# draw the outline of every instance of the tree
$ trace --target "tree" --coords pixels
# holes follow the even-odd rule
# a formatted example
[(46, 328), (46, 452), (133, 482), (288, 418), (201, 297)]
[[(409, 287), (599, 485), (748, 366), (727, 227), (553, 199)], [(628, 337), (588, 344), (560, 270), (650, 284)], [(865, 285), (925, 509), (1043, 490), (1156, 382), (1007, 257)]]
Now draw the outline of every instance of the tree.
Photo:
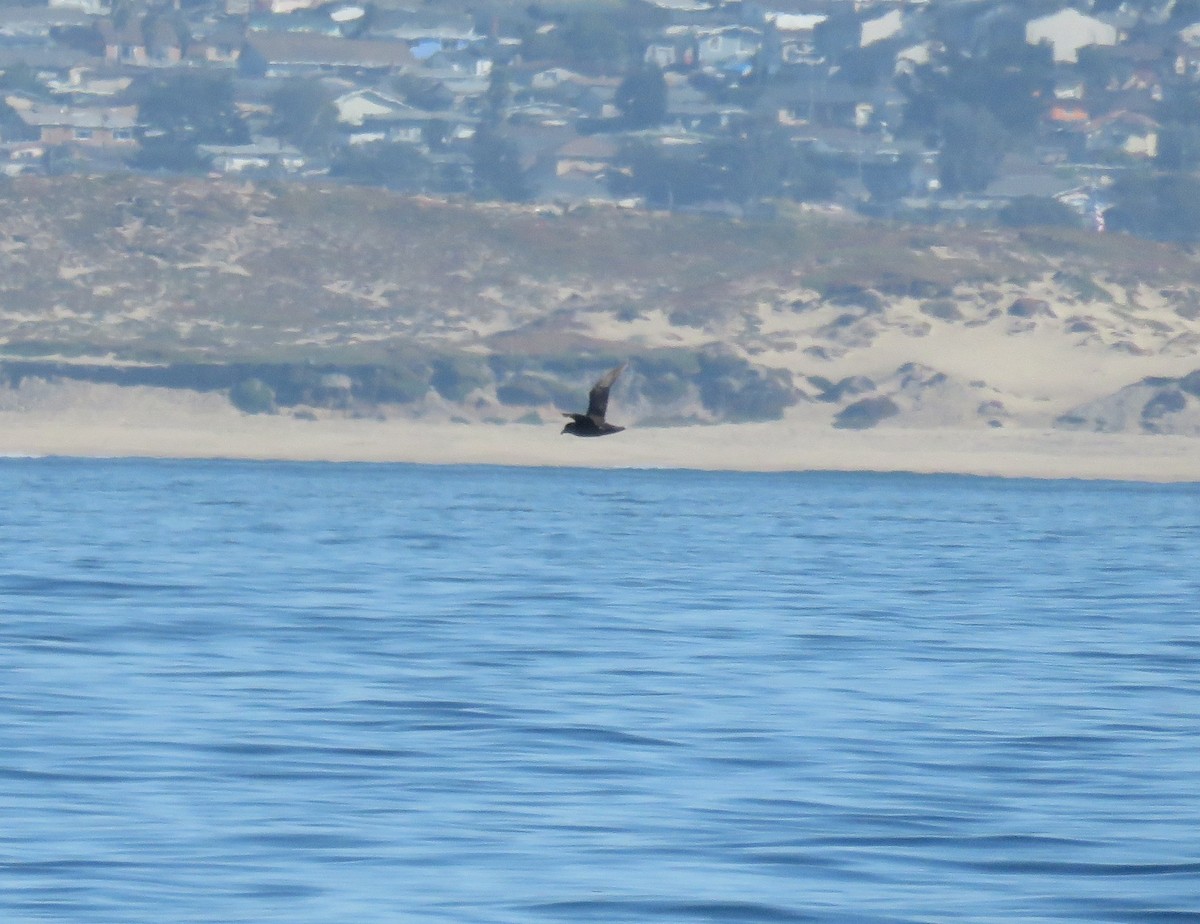
[(139, 105), (139, 121), (144, 127), (141, 149), (135, 163), (144, 168), (189, 171), (205, 169), (207, 163), (197, 150), (198, 144), (244, 144), (250, 141), (249, 131), (235, 109), (231, 79), (203, 74), (182, 73), (153, 83), (147, 90)]
[(872, 201), (878, 203), (895, 201), (909, 194), (912, 189), (912, 175), (914, 163), (911, 155), (898, 154), (894, 156), (880, 156), (864, 162), (861, 166), (862, 179)]
[(561, 38), (569, 53), (569, 64), (581, 70), (594, 73), (614, 73), (625, 68), (633, 55), (637, 40), (637, 26), (629, 22), (623, 11), (616, 13), (605, 13), (586, 9), (569, 15), (561, 28)]
[(381, 186), (408, 192), (417, 192), (427, 189), (432, 185), (433, 174), (430, 163), (415, 146), (404, 144), (379, 143), (352, 146), (340, 154), (330, 166), (330, 175), (361, 184)]
[(507, 69), (503, 67), (496, 67), (490, 72), (487, 90), (484, 97), (481, 118), (482, 126), (489, 131), (495, 131), (505, 121), (512, 94)]
[(471, 158), (474, 171), (476, 196), (483, 199), (498, 199), (510, 201), (526, 201), (532, 194), (522, 167), (516, 143), (499, 129), (487, 126), (485, 122), (478, 127), (471, 145)]
[(947, 108), (961, 104), (987, 113), (1003, 128), (1007, 138), (1027, 137), (1035, 132), (1043, 109), (1043, 100), (1050, 98), (1054, 72), (1053, 62), (1048, 47), (1020, 44), (995, 44), (984, 56), (974, 57), (954, 53), (945, 60), (919, 68), (914, 75), (898, 81), (898, 86), (907, 97), (903, 129), (908, 134), (924, 134), (937, 130)]
[(227, 77), (212, 76), (206, 73), (183, 73), (156, 81), (146, 91), (139, 108), (139, 122), (150, 130), (162, 133), (181, 143), (242, 144), (250, 142), (249, 131), (235, 108), (232, 81)]
[(646, 128), (658, 125), (664, 121), (667, 111), (667, 88), (662, 70), (652, 64), (643, 64), (630, 71), (617, 87), (614, 98), (615, 105), (621, 111), (625, 126), (632, 129)]
[(37, 96), (42, 96), (46, 94), (46, 85), (38, 79), (37, 70), (24, 62), (17, 62), (0, 71), (0, 90), (21, 92)]
[(1188, 171), (1200, 168), (1200, 127), (1194, 124), (1174, 123), (1168, 125), (1164, 125), (1159, 137), (1159, 146), (1157, 158), (1158, 164), (1165, 170)]
[(1105, 214), (1107, 227), (1114, 231), (1122, 231), (1163, 241), (1180, 242), (1194, 242), (1200, 240), (1200, 179), (1180, 174), (1145, 174), (1135, 173), (1124, 176), (1115, 183), (1111, 191), (1114, 204)]
[(800, 160), (785, 131), (772, 119), (748, 119), (731, 137), (711, 142), (705, 152), (705, 160), (713, 169), (712, 184), (723, 198), (743, 204), (748, 204), (781, 195), (796, 175)]
[(644, 197), (649, 205), (659, 208), (671, 208), (722, 198), (719, 179), (714, 173), (713, 165), (696, 146), (688, 146), (683, 150), (668, 155), (663, 148), (650, 142), (635, 140), (625, 145), (616, 160), (621, 169), (610, 174), (610, 186), (617, 195), (639, 195)]
[(1006, 132), (990, 111), (974, 109), (962, 103), (953, 103), (942, 110), (940, 124), (942, 142), (939, 158), (939, 178), (943, 191), (952, 194), (981, 191), (998, 175), (1007, 142)]
[(273, 136), (290, 143), (307, 153), (321, 155), (327, 154), (332, 147), (336, 131), (337, 113), (330, 94), (322, 84), (314, 80), (293, 80), (285, 83), (271, 95), (272, 116), (267, 131)]

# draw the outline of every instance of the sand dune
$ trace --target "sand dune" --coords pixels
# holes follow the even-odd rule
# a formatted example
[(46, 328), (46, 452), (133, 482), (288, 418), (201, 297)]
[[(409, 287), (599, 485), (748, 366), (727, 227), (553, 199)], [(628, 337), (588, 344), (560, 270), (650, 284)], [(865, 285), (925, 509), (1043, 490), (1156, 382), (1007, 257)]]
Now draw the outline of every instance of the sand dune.
[[(1200, 435), (1200, 258), (1189, 250), (1116, 236), (989, 229), (920, 229), (844, 216), (797, 215), (766, 225), (617, 210), (559, 211), (408, 198), (340, 187), (260, 187), (207, 180), (17, 178), (1, 201), (0, 264), (8, 284), (0, 304), (0, 384), (0, 431), (0, 452), (768, 469), (870, 469), (1160, 479), (1195, 479)], [(113, 365), (175, 371), (194, 363), (257, 378), (240, 367), (257, 363), (310, 366), (340, 382), (333, 397), (271, 381), (280, 404), (307, 400), (322, 407), (284, 407), (277, 415), (243, 416), (219, 393), (155, 390), (146, 383), (217, 387), (209, 380), (105, 375)], [(631, 359), (609, 413), (630, 431), (598, 443), (559, 437), (559, 401), (585, 399), (591, 358), (597, 375), (617, 355)], [(353, 370), (413, 372), (412, 381), (374, 390), (346, 374)], [(85, 364), (102, 367), (92, 382), (127, 381), (126, 387), (83, 383)], [(783, 413), (765, 425), (727, 423)], [(452, 368), (438, 385), (438, 361)]]

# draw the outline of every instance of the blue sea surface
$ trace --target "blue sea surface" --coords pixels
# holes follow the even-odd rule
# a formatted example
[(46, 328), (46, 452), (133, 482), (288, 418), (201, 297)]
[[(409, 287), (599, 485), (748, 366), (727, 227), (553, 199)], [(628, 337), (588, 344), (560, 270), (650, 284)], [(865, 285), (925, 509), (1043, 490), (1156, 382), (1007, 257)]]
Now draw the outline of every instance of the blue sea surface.
[(1200, 486), (841, 474), (759, 474), (266, 463), (4, 459), (0, 473), (0, 922), (147, 922), (881, 922), (1200, 921)]

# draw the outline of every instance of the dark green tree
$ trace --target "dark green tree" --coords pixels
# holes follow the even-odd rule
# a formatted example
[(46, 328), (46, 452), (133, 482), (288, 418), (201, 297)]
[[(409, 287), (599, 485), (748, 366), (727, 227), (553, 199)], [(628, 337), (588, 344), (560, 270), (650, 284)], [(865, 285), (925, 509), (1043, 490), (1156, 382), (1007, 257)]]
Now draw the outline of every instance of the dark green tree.
[(516, 141), (500, 130), (481, 123), (472, 141), (470, 153), (474, 174), (474, 191), (477, 198), (513, 201), (525, 201), (533, 195), (521, 163)]
[(488, 130), (495, 131), (506, 119), (507, 110), (512, 98), (512, 92), (507, 69), (503, 67), (494, 67), (489, 76), (489, 82), (484, 97), (481, 114), (482, 125)]
[(772, 119), (747, 119), (731, 136), (710, 143), (705, 152), (706, 163), (712, 168), (712, 185), (721, 192), (721, 197), (743, 205), (780, 196), (797, 174), (798, 156), (785, 132)]
[(641, 64), (628, 72), (617, 88), (614, 97), (614, 103), (621, 112), (625, 126), (634, 129), (645, 128), (660, 125), (665, 119), (667, 112), (667, 88), (663, 73), (658, 67), (652, 64)]
[(619, 73), (627, 67), (637, 47), (637, 27), (619, 11), (609, 12), (587, 9), (569, 15), (561, 27), (562, 40), (568, 51), (570, 66), (589, 73)]
[(883, 156), (864, 161), (861, 166), (862, 181), (874, 203), (895, 202), (912, 191), (913, 158), (909, 155), (898, 154), (894, 156)]
[(955, 103), (943, 108), (940, 119), (941, 148), (938, 161), (939, 177), (943, 191), (952, 194), (982, 191), (998, 174), (1008, 140), (1003, 128), (998, 121), (988, 110), (972, 108), (963, 103)]
[(143, 169), (163, 169), (186, 172), (206, 169), (207, 163), (196, 147), (200, 144), (244, 144), (250, 141), (249, 131), (235, 109), (232, 83), (229, 78), (204, 74), (182, 73), (153, 82), (143, 95), (139, 108), (139, 122), (144, 126), (140, 150), (134, 162)]
[(431, 165), (418, 149), (408, 144), (380, 143), (352, 146), (337, 155), (330, 167), (330, 175), (360, 184), (386, 187), (407, 192), (420, 192), (434, 185)]
[(712, 163), (697, 146), (688, 146), (682, 150), (669, 154), (660, 146), (648, 141), (635, 140), (625, 144), (616, 160), (621, 169), (610, 174), (610, 186), (617, 195), (641, 195), (651, 207), (668, 209), (721, 198), (724, 194)]
[(1200, 240), (1200, 179), (1188, 175), (1173, 173), (1158, 174), (1136, 173), (1122, 176), (1112, 187), (1111, 194), (1114, 204), (1105, 214), (1108, 229), (1170, 242), (1194, 242)]
[(37, 70), (24, 62), (17, 62), (0, 71), (0, 90), (15, 91), (31, 94), (37, 96), (43, 96), (47, 94), (46, 85), (37, 77)]
[(1164, 125), (1160, 134), (1157, 161), (1159, 166), (1166, 170), (1187, 172), (1200, 168), (1200, 127), (1195, 124), (1174, 123)]
[(169, 136), (178, 143), (243, 144), (250, 141), (249, 130), (235, 108), (232, 82), (229, 78), (203, 73), (185, 73), (154, 81), (144, 94), (139, 107), (139, 121), (151, 133), (158, 132)]
[(330, 93), (320, 82), (313, 80), (293, 80), (285, 83), (271, 95), (272, 116), (268, 126), (268, 133), (310, 154), (325, 155), (332, 149), (336, 135), (337, 113)]

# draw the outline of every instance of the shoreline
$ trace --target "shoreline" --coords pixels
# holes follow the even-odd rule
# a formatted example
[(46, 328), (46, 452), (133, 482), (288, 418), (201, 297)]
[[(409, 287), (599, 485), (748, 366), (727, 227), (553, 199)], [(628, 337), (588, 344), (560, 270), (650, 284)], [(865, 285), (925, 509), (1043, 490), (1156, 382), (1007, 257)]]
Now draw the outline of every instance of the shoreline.
[(246, 415), (216, 395), (191, 395), (185, 400), (163, 389), (120, 389), (113, 386), (88, 386), (57, 406), (4, 407), (0, 412), (0, 455), (9, 457), (152, 458), (505, 465), (544, 467), (675, 469), (774, 472), (901, 472), (1018, 478), (1111, 480), (1158, 483), (1200, 482), (1200, 437), (1003, 428), (995, 429), (878, 427), (868, 430), (839, 430), (809, 421), (632, 428), (602, 440), (562, 436), (557, 420), (542, 425), (433, 422), (400, 418), (382, 419), (328, 417), (313, 421), (280, 415)]

